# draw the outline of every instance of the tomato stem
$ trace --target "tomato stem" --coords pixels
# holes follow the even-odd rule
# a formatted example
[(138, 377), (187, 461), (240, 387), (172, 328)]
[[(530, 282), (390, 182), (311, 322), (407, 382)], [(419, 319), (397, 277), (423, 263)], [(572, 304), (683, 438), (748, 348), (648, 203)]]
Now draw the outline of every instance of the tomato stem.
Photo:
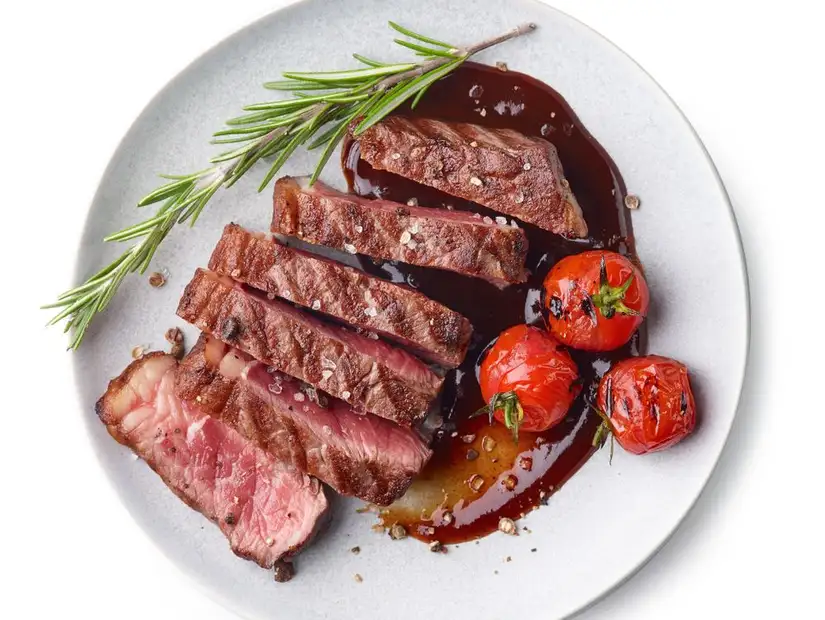
[(489, 404), (480, 411), (487, 410), (490, 422), (492, 424), (495, 411), (502, 410), (505, 427), (511, 430), (514, 442), (518, 444), (518, 431), (520, 424), (524, 417), (524, 412), (517, 395), (514, 391), (495, 394), (491, 399)]
[(617, 313), (624, 315), (634, 316), (639, 314), (639, 312), (628, 307), (624, 302), (624, 297), (634, 278), (632, 273), (620, 286), (614, 287), (610, 286), (607, 276), (605, 257), (602, 255), (600, 265), (600, 274), (599, 291), (590, 297), (594, 306), (598, 308), (603, 317), (608, 319), (613, 317)]
[(592, 444), (595, 449), (602, 449), (609, 435), (610, 442), (609, 457), (609, 464), (612, 465), (614, 452), (615, 430), (610, 420), (612, 405), (612, 380), (608, 377), (607, 384), (608, 395), (607, 404), (608, 411), (604, 412), (594, 403), (588, 400), (588, 404), (602, 420), (594, 435)]

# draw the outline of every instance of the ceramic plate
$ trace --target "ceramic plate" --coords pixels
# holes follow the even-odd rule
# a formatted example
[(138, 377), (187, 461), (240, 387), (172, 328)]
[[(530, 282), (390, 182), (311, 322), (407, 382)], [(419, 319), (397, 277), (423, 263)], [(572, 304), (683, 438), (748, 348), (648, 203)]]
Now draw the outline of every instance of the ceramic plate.
[[(734, 216), (713, 165), (686, 119), (650, 76), (607, 40), (569, 17), (536, 2), (491, 0), (337, 1), (308, 0), (260, 20), (220, 44), (193, 63), (154, 98), (128, 132), (107, 169), (92, 206), (79, 251), (78, 281), (112, 259), (119, 248), (99, 242), (105, 234), (140, 220), (135, 202), (158, 184), (156, 173), (200, 170), (213, 152), (209, 137), (245, 103), (266, 99), (261, 83), (278, 77), (279, 70), (324, 70), (350, 67), (352, 51), (379, 58), (402, 58), (385, 23), (391, 19), (438, 38), (469, 43), (530, 20), (540, 25), (533, 35), (501, 46), (478, 58), (484, 63), (505, 60), (512, 69), (533, 75), (558, 90), (617, 163), (631, 192), (642, 197), (642, 206), (633, 216), (639, 254), (644, 263), (654, 301), (649, 319), (650, 351), (680, 359), (691, 368), (701, 420), (695, 435), (672, 450), (639, 458), (618, 451), (611, 467), (606, 453), (596, 454), (548, 504), (525, 519), (532, 533), (514, 537), (496, 534), (441, 555), (413, 540), (396, 543), (371, 531), (372, 517), (354, 512), (360, 501), (338, 500), (332, 527), (299, 558), (299, 576), (287, 585), (274, 584), (271, 574), (233, 556), (219, 530), (179, 501), (147, 467), (109, 437), (92, 408), (110, 378), (124, 369), (136, 344), (164, 347), (163, 331), (181, 323), (174, 314), (179, 295), (196, 267), (204, 264), (228, 220), (266, 230), (271, 212), (270, 192), (255, 192), (263, 170), (214, 198), (194, 229), (176, 230), (156, 255), (155, 265), (169, 270), (168, 285), (152, 290), (142, 278), (130, 277), (106, 313), (97, 319), (74, 358), (82, 413), (101, 463), (130, 512), (166, 555), (216, 599), (245, 617), (258, 619), (385, 618), (563, 618), (594, 601), (637, 570), (669, 537), (698, 497), (717, 461), (734, 418), (745, 365), (748, 337), (747, 279)], [(299, 174), (311, 169), (314, 156), (301, 153), (292, 159), (282, 173)], [(333, 163), (326, 168), (325, 180), (341, 188), (341, 173)], [(356, 544), (362, 548), (357, 556), (348, 551)]]

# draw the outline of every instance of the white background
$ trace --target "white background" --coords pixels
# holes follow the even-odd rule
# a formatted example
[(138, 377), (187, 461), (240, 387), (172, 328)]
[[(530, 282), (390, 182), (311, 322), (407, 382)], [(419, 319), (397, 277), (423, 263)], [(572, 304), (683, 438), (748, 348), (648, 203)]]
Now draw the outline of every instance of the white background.
[[(581, 619), (820, 618), (825, 521), (822, 434), (825, 400), (822, 375), (825, 262), (822, 245), (825, 184), (822, 14), (812, 1), (769, 2), (626, 0), (555, 0), (554, 4), (600, 31), (630, 54), (660, 82), (691, 120), (715, 161), (732, 198), (744, 240), (751, 280), (753, 334), (750, 365), (738, 419), (719, 467), (698, 504), (669, 543), (639, 574), (583, 615)], [(0, 361), (3, 392), (0, 455), (0, 521), (5, 525), (0, 548), (0, 617), (9, 618), (228, 619), (233, 617), (193, 588), (136, 527), (107, 484), (89, 449), (80, 420), (62, 333), (42, 329), (47, 316), (36, 308), (70, 285), (74, 251), (87, 208), (106, 163), (126, 129), (155, 92), (209, 46), (285, 2), (186, 0), (6, 2), (0, 7), (0, 214), (2, 263), (6, 276), (0, 320), (7, 347)]]

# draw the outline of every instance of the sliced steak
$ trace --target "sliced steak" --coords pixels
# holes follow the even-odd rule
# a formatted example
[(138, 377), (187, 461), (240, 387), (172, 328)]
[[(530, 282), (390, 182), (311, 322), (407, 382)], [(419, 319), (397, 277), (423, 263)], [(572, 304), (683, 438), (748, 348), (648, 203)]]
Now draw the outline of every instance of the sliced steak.
[(361, 157), (374, 168), (391, 172), (447, 193), (479, 204), (566, 237), (583, 238), (587, 236), (587, 226), (580, 207), (567, 181), (555, 146), (544, 139), (526, 136), (510, 129), (493, 129), (467, 123), (446, 122), (429, 119), (390, 116), (358, 136)]
[(431, 452), (415, 432), (372, 414), (358, 414), (344, 402), (326, 396), (296, 379), (275, 371), (268, 372), (266, 365), (216, 339), (202, 335), (194, 349), (181, 363), (177, 373), (177, 395), (186, 402), (198, 402), (202, 410), (231, 427), (275, 456), (279, 461), (292, 464), (299, 470), (317, 477), (340, 493), (381, 505), (388, 505), (401, 496), (429, 459)]
[(318, 181), (310, 188), (307, 178), (283, 177), (275, 185), (272, 231), (295, 236), (309, 242), (385, 260), (394, 260), (426, 267), (435, 267), (489, 280), (498, 286), (526, 281), (525, 262), (528, 244), (524, 231), (516, 227), (497, 224), (490, 219), (466, 212), (409, 206), (382, 200), (371, 200), (337, 191)]
[(466, 318), (413, 289), (371, 276), (357, 269), (284, 245), (270, 235), (250, 232), (234, 224), (225, 226), (224, 232), (210, 259), (209, 266), (211, 270), (296, 304), (322, 312), (351, 325), (372, 331), (407, 346), (423, 357), (447, 367), (456, 367), (464, 361), (473, 327)]
[(264, 568), (272, 568), (278, 560), (293, 555), (311, 539), (329, 506), (320, 482), (281, 462), (225, 424), (208, 416), (198, 407), (180, 401), (175, 394), (176, 359), (157, 351), (132, 362), (121, 375), (110, 382), (107, 390), (96, 404), (96, 413), (115, 439), (130, 448), (143, 459), (183, 501), (218, 525), (237, 555), (254, 561)]
[(199, 328), (278, 370), (302, 380), (353, 405), (360, 411), (368, 411), (406, 426), (410, 425), (426, 416), (431, 402), (437, 397), (443, 380), (417, 358), (376, 338), (372, 339), (335, 324), (327, 323), (283, 301), (267, 298), (263, 293), (246, 288), (230, 279), (199, 269), (185, 290), (178, 308), (178, 315)]

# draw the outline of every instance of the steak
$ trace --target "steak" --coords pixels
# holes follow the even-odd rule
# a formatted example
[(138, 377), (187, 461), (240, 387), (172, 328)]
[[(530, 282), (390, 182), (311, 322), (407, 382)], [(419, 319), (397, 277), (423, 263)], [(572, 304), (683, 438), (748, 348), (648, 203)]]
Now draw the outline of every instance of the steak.
[(200, 408), (269, 452), (279, 460), (320, 479), (342, 494), (351, 495), (375, 504), (388, 505), (401, 496), (429, 459), (431, 452), (415, 432), (372, 414), (358, 414), (346, 403), (323, 395), (300, 381), (271, 369), (264, 364), (214, 338), (202, 335), (196, 346), (181, 363), (177, 373), (176, 392), (183, 401), (199, 403)]
[(408, 427), (427, 415), (430, 404), (438, 395), (443, 379), (417, 358), (378, 339), (373, 339), (320, 319), (283, 301), (267, 298), (263, 293), (252, 290), (223, 276), (199, 269), (185, 290), (177, 311), (179, 316), (205, 332), (245, 352), (276, 369), (306, 382), (353, 405), (360, 411), (368, 411)]
[(460, 365), (464, 361), (473, 327), (466, 318), (409, 287), (395, 284), (334, 261), (286, 246), (269, 235), (249, 232), (234, 224), (225, 226), (224, 232), (210, 259), (209, 269), (275, 296), (329, 315), (345, 323), (374, 332), (407, 346), (423, 357), (450, 368)]
[(526, 136), (510, 129), (493, 129), (467, 123), (444, 122), (430, 119), (390, 116), (368, 129), (358, 137), (361, 157), (374, 168), (391, 172), (447, 193), (476, 203), (565, 237), (585, 238), (588, 231), (581, 209), (567, 181), (555, 146), (544, 139)]
[(184, 502), (217, 524), (237, 555), (254, 561), (264, 568), (272, 568), (280, 559), (292, 556), (311, 539), (328, 509), (328, 503), (319, 481), (291, 468), (222, 422), (208, 416), (198, 407), (180, 401), (175, 394), (176, 359), (170, 355), (154, 352), (134, 361), (116, 378), (111, 381), (105, 393), (96, 404), (96, 412), (112, 436), (142, 458)]
[(310, 187), (307, 178), (284, 177), (275, 183), (272, 231), (295, 236), (309, 242), (385, 260), (394, 260), (426, 267), (434, 267), (488, 280), (499, 286), (526, 281), (525, 263), (528, 244), (524, 231), (516, 227), (497, 224), (489, 218), (467, 212), (409, 206), (383, 200), (371, 200), (337, 191), (319, 182)]

